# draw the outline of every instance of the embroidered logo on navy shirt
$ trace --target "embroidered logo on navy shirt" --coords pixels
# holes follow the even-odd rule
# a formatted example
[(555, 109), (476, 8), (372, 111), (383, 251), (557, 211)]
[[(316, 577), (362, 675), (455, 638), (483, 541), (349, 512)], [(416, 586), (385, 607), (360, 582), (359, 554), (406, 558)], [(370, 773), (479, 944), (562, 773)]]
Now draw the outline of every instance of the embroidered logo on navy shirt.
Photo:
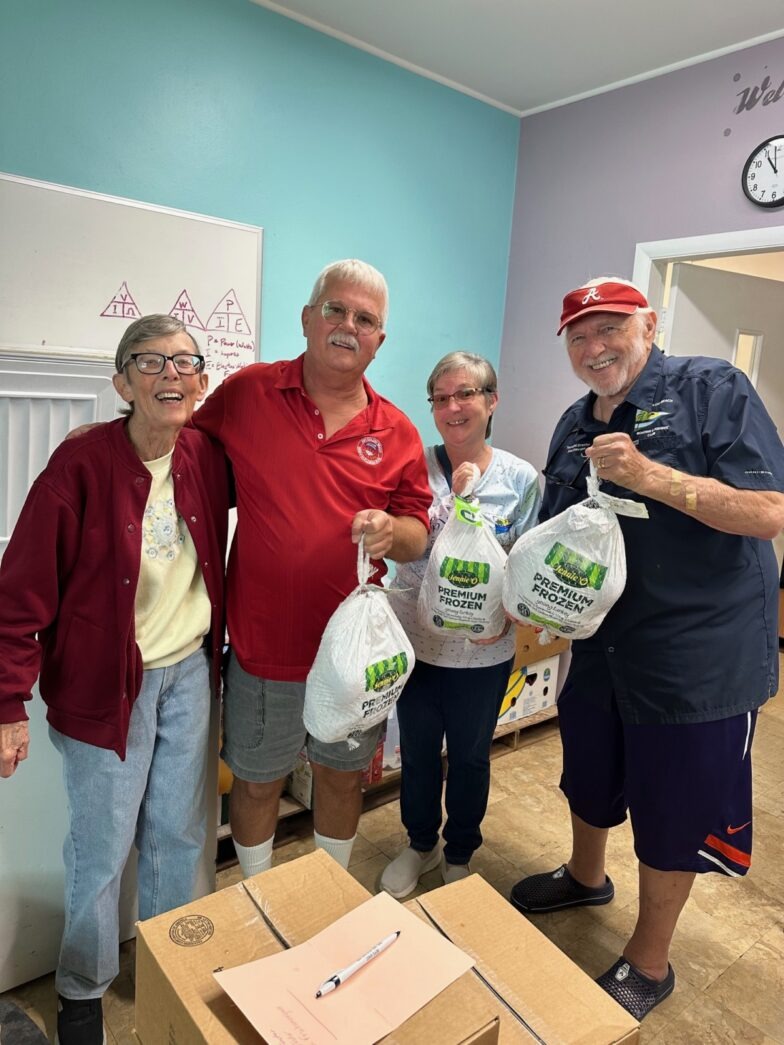
[(636, 413), (634, 428), (635, 433), (650, 427), (663, 417), (669, 416), (669, 413), (665, 411), (647, 411), (638, 409)]

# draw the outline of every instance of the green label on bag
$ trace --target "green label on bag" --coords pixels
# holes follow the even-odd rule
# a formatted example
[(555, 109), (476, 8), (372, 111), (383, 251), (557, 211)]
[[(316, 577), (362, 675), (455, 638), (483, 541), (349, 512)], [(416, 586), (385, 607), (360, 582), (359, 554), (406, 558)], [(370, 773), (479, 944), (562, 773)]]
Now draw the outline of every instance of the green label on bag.
[(482, 528), (483, 522), (478, 510), (478, 501), (468, 501), (462, 498), (458, 495), (455, 495), (454, 504), (455, 515), (461, 522)]
[(408, 660), (406, 652), (401, 652), (393, 657), (381, 661), (366, 668), (365, 674), (366, 680), (366, 691), (380, 692), (388, 688), (396, 682), (408, 670)]
[(545, 557), (545, 563), (550, 566), (553, 572), (563, 583), (576, 588), (590, 587), (597, 591), (601, 588), (607, 572), (607, 566), (597, 563), (557, 542), (556, 542)]
[(440, 569), (440, 575), (456, 587), (467, 588), (473, 587), (480, 583), (488, 584), (490, 574), (490, 563), (476, 562), (456, 559), (452, 557), (445, 557), (442, 561)]

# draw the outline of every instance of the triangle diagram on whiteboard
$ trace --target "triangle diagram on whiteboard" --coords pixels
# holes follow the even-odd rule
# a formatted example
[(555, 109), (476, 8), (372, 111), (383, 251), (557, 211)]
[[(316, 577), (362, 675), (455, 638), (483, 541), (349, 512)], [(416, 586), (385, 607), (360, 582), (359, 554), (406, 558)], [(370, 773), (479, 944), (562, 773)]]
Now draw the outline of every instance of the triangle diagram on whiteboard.
[(219, 330), (234, 333), (250, 335), (251, 331), (243, 312), (232, 289), (226, 293), (210, 315), (205, 330)]
[(125, 281), (124, 280), (120, 287), (100, 315), (104, 317), (115, 317), (127, 319), (134, 319), (141, 318), (141, 313), (132, 296)]
[(202, 330), (206, 329), (195, 310), (191, 302), (187, 289), (183, 289), (178, 296), (174, 305), (170, 311), (169, 315), (180, 320), (187, 326), (193, 327)]

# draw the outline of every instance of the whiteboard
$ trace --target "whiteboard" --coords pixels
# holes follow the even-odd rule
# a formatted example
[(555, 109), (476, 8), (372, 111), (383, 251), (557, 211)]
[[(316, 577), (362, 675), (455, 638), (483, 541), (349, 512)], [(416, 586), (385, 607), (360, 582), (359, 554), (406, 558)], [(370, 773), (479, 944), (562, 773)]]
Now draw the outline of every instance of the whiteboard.
[(21, 348), (96, 352), (112, 360), (123, 332), (132, 320), (151, 313), (171, 314), (181, 319), (195, 337), (207, 362), (211, 389), (233, 371), (259, 358), (259, 323), (262, 246), (261, 228), (0, 173), (0, 343)]

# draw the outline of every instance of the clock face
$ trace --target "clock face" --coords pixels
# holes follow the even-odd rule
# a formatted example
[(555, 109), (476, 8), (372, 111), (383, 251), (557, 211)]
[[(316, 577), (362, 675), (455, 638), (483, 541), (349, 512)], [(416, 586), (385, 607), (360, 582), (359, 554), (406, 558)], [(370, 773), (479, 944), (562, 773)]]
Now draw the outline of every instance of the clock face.
[(784, 206), (784, 134), (770, 139), (760, 145), (747, 160), (743, 170), (742, 183), (745, 194), (756, 205), (767, 208), (774, 208)]

